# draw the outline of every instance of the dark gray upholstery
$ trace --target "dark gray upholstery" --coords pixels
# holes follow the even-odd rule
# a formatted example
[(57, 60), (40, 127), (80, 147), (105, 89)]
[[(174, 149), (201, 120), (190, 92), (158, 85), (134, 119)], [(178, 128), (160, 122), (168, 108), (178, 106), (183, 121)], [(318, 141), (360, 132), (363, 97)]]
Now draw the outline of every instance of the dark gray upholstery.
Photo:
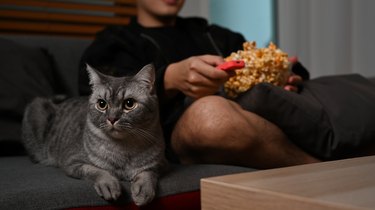
[(20, 44), (32, 47), (41, 48), (46, 49), (48, 53), (52, 55), (52, 57), (55, 61), (56, 66), (55, 66), (57, 73), (60, 77), (61, 81), (64, 85), (67, 94), (72, 96), (78, 95), (78, 70), (80, 58), (84, 50), (93, 40), (88, 39), (76, 38), (63, 37), (43, 36), (11, 36), (1, 35), (0, 37), (7, 39), (12, 40)]
[[(90, 182), (67, 177), (61, 169), (34, 164), (24, 155), (19, 157), (6, 157), (0, 158), (0, 209), (10, 209), (14, 210), (19, 209), (33, 209), (37, 210), (44, 209), (59, 209), (75, 207), (81, 207), (111, 205), (107, 202), (98, 196)], [(242, 167), (218, 165), (189, 165), (185, 166), (179, 165), (173, 165), (168, 173), (160, 179), (157, 195), (159, 197), (187, 192), (195, 191), (199, 190), (199, 186), (200, 178), (234, 173), (252, 171), (252, 169)], [(123, 194), (118, 203), (120, 204), (130, 202), (129, 193), (129, 183), (123, 182), (124, 189)]]
[(2, 35), (0, 38), (0, 67), (1, 71), (0, 76), (0, 128), (0, 156), (6, 155), (23, 154), (23, 150), (19, 142), (21, 130), (21, 123), (24, 109), (29, 102), (37, 96), (46, 97), (57, 94), (62, 94), (70, 96), (74, 96), (78, 95), (78, 68), (81, 55), (86, 47), (90, 44), (91, 40), (84, 39), (57, 37), (39, 36), (9, 36)]

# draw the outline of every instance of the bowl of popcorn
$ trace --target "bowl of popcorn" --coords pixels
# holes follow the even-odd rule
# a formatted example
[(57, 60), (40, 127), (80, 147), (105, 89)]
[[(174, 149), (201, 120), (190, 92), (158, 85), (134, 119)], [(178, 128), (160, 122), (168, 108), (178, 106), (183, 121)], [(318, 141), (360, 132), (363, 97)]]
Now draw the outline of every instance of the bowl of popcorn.
[(245, 62), (245, 67), (240, 69), (235, 69), (235, 75), (228, 80), (224, 85), (224, 89), (227, 96), (231, 98), (236, 98), (240, 94), (250, 89), (257, 84), (262, 83), (269, 83), (278, 86), (284, 86), (287, 82), (288, 77), (290, 73), (290, 64), (287, 53), (280, 50), (276, 45), (271, 42), (267, 48), (256, 48), (256, 42), (252, 42), (245, 42), (243, 45), (243, 49), (233, 53), (229, 56), (225, 58), (225, 61), (232, 61), (241, 60)]

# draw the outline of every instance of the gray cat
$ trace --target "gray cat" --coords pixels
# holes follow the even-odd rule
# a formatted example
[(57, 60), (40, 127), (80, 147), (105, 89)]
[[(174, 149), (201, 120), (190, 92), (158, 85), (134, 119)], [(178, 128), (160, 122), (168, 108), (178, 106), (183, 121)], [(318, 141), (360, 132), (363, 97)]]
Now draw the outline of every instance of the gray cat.
[(164, 154), (164, 141), (159, 119), (157, 96), (154, 89), (155, 74), (153, 65), (144, 66), (134, 77), (114, 77), (103, 75), (87, 65), (92, 93), (89, 98), (85, 97), (73, 98), (61, 101), (50, 99), (37, 98), (26, 108), (23, 123), (23, 142), (32, 160), (45, 165), (61, 167), (70, 177), (81, 178), (93, 181), (96, 192), (106, 200), (115, 200), (121, 195), (121, 186), (119, 180), (126, 180), (131, 182), (131, 195), (136, 205), (145, 205), (154, 198), (158, 177), (164, 170), (167, 164)]

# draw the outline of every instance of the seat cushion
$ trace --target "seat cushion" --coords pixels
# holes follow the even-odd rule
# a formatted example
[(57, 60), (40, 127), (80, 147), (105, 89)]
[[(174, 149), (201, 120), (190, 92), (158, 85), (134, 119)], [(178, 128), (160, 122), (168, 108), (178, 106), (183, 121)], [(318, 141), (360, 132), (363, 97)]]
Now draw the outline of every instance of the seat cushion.
[[(108, 202), (99, 197), (95, 191), (91, 182), (67, 177), (61, 169), (34, 164), (29, 160), (27, 156), (21, 156), (17, 157), (4, 157), (0, 158), (0, 209), (56, 209), (77, 208), (86, 209), (113, 206), (136, 206), (131, 202), (129, 182), (122, 182), (123, 188), (123, 196), (116, 202)], [(200, 205), (199, 188), (200, 190), (200, 179), (206, 177), (250, 171), (255, 170), (249, 168), (221, 165), (172, 165), (171, 170), (160, 179), (156, 199), (148, 205), (148, 209), (184, 209), (178, 206), (182, 204), (186, 207), (192, 207), (192, 209), (199, 209)]]

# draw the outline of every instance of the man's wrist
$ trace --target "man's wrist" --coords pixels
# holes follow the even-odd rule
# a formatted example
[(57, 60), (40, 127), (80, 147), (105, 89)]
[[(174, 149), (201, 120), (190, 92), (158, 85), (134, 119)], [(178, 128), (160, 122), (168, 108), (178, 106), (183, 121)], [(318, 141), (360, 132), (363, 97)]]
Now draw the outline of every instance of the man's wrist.
[(175, 71), (175, 65), (177, 64), (172, 64), (168, 65), (165, 71), (164, 76), (164, 84), (165, 96), (168, 98), (174, 97), (179, 92), (177, 88), (175, 87), (174, 80), (175, 82), (173, 75), (173, 71)]

